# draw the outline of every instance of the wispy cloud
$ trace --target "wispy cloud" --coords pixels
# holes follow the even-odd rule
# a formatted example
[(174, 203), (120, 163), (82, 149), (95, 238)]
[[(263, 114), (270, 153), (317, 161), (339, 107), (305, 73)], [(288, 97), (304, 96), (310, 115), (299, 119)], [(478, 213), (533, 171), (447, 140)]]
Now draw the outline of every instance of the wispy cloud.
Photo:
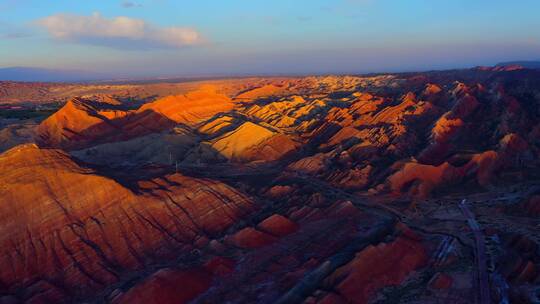
[(151, 24), (141, 19), (137, 19), (121, 16), (108, 19), (104, 17), (99, 13), (95, 13), (89, 16), (84, 16), (69, 14), (57, 14), (40, 19), (35, 22), (37, 25), (46, 30), (51, 37), (57, 40), (84, 44), (97, 45), (115, 48), (126, 49), (178, 48), (203, 44), (203, 39), (200, 33), (196, 29), (187, 27), (159, 27)]
[(31, 37), (32, 36), (30, 33), (24, 32), (12, 32), (10, 33), (0, 33), (0, 38), (11, 39), (15, 39)]
[(142, 4), (133, 2), (131, 1), (123, 1), (121, 4), (121, 5), (123, 8), (127, 8), (142, 7)]
[(32, 35), (31, 31), (27, 28), (22, 26), (15, 26), (9, 23), (4, 22), (0, 20), (0, 38), (7, 39), (13, 39), (24, 38), (32, 36)]
[(296, 20), (302, 22), (307, 22), (312, 20), (312, 17), (306, 16), (298, 16), (297, 15)]

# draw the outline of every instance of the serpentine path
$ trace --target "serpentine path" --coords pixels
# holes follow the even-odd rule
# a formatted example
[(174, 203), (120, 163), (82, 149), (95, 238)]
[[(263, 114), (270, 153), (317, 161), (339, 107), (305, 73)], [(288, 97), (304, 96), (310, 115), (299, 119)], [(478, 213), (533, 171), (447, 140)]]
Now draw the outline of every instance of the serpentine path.
[(476, 261), (478, 274), (477, 274), (479, 290), (479, 304), (491, 304), (490, 293), (489, 276), (487, 270), (486, 248), (485, 243), (485, 237), (482, 232), (478, 223), (476, 220), (474, 215), (468, 207), (467, 202), (464, 198), (460, 203), (459, 206), (463, 214), (466, 218), (469, 226), (473, 232), (475, 239), (475, 245)]

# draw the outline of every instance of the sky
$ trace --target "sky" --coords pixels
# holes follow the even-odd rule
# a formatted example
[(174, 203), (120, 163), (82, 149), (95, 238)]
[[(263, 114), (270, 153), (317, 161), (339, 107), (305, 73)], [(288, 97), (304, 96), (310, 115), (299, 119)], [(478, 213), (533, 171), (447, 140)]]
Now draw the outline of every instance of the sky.
[(0, 0), (0, 67), (22, 66), (89, 71), (120, 77), (199, 76), (287, 74), (346, 74), (412, 71), (471, 67), (481, 65), (492, 65), (502, 61), (525, 60), (540, 60), (540, 0), (240, 0), (135, 0), (131, 1), (99, 0)]

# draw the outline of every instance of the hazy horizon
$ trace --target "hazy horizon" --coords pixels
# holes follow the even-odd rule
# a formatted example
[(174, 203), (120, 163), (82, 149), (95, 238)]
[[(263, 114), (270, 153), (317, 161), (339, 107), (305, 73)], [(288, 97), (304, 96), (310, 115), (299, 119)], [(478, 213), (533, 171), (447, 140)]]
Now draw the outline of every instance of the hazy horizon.
[(540, 2), (529, 0), (512, 3), (502, 0), (454, 1), (446, 0), (438, 1), (416, 0), (401, 2), (386, 0), (355, 0), (275, 1), (270, 3), (236, 0), (220, 3), (207, 0), (194, 3), (181, 3), (164, 0), (130, 1), (98, 1), (86, 2), (58, 1), (48, 3), (32, 0), (2, 0), (0, 4), (0, 67), (25, 67), (84, 71), (110, 78), (181, 77), (295, 74), (346, 74), (402, 72), (464, 68), (482, 65), (491, 65), (504, 61), (540, 59), (540, 21), (536, 14), (540, 8)]

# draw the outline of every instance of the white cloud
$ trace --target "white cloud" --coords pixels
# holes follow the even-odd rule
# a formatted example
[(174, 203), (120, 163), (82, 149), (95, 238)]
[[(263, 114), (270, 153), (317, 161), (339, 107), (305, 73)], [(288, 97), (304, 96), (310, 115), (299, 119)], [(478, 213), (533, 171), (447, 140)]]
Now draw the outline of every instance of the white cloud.
[(109, 19), (105, 18), (99, 13), (95, 13), (89, 16), (82, 16), (70, 14), (59, 14), (50, 16), (37, 20), (36, 24), (46, 30), (52, 38), (65, 41), (86, 44), (98, 45), (116, 48), (126, 49), (157, 48), (179, 48), (201, 44), (203, 40), (200, 33), (196, 29), (185, 27), (158, 27), (148, 23), (144, 20), (120, 16)]

